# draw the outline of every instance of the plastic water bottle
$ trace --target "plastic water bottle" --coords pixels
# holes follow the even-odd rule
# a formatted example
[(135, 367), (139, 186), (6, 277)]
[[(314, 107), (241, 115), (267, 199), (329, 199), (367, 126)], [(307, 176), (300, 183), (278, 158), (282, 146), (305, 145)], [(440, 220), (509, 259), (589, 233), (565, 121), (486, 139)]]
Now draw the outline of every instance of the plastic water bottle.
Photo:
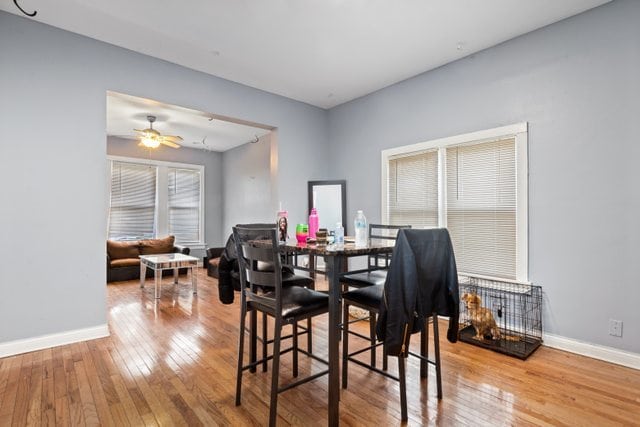
[(362, 210), (358, 210), (356, 216), (354, 220), (355, 238), (355, 245), (358, 247), (367, 246), (367, 221), (364, 215)]
[(318, 231), (319, 227), (319, 219), (316, 208), (314, 206), (314, 209), (313, 207), (309, 216), (309, 237), (311, 238), (315, 238), (316, 236), (316, 232)]
[(341, 222), (336, 222), (336, 227), (334, 233), (334, 243), (338, 245), (343, 245), (344, 243), (344, 229)]

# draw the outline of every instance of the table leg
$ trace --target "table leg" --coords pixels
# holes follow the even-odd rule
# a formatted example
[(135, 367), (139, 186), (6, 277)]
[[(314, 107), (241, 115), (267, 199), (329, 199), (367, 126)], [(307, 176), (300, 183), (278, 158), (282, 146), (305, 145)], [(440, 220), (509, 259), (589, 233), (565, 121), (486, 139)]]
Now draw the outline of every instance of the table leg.
[(343, 259), (339, 256), (326, 256), (327, 277), (329, 286), (329, 321), (328, 336), (329, 369), (328, 398), (329, 396), (328, 415), (329, 426), (339, 426), (340, 376), (339, 357), (339, 344), (340, 330), (339, 326), (341, 315), (340, 286), (339, 275), (342, 270)]
[(309, 274), (311, 278), (315, 280), (316, 276), (316, 256), (311, 254), (308, 255), (309, 271), (310, 269)]
[(146, 272), (146, 266), (144, 263), (140, 262), (140, 288), (144, 288)]
[(157, 268), (154, 272), (155, 292), (155, 299), (159, 299), (161, 295), (161, 284), (162, 270), (158, 269)]
[[(197, 294), (197, 271), (195, 266), (192, 266), (190, 270), (192, 284), (193, 292), (194, 295)], [(176, 274), (176, 284), (177, 282), (177, 272)]]
[(173, 274), (174, 284), (178, 284), (178, 277), (179, 269), (175, 268), (173, 270)]

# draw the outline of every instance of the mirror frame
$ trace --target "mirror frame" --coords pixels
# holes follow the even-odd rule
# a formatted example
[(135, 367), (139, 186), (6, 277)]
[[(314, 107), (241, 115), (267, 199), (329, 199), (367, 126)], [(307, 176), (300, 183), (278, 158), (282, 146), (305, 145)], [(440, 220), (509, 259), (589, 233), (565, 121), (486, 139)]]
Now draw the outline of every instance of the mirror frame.
[(347, 233), (346, 210), (346, 180), (321, 180), (317, 181), (308, 181), (308, 213), (309, 215), (313, 206), (313, 188), (317, 186), (334, 185), (340, 185), (341, 189), (341, 193), (342, 219), (342, 224), (345, 230), (345, 236)]

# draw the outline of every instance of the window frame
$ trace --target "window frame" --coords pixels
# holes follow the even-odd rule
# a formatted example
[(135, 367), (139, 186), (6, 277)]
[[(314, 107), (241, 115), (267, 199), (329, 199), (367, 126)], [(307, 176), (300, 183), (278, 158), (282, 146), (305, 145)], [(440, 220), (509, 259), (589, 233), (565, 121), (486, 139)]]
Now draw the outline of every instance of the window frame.
[(529, 259), (528, 252), (528, 239), (529, 235), (528, 222), (528, 122), (522, 122), (515, 124), (463, 134), (382, 150), (381, 155), (381, 217), (383, 223), (389, 223), (388, 196), (389, 192), (388, 183), (389, 158), (393, 156), (410, 154), (434, 149), (438, 149), (438, 227), (447, 227), (446, 158), (446, 149), (455, 146), (471, 145), (511, 138), (515, 139), (516, 195), (516, 282), (528, 282)]
[[(199, 241), (194, 243), (184, 243), (176, 241), (176, 244), (186, 246), (192, 249), (204, 249), (206, 245), (204, 238), (205, 234), (204, 226), (205, 210), (204, 212), (205, 178), (205, 166), (202, 165), (137, 158), (111, 155), (107, 155), (108, 167), (107, 169), (110, 176), (113, 161), (143, 165), (155, 166), (157, 168), (156, 177), (156, 222), (155, 226), (156, 236), (163, 236), (168, 235), (169, 224), (168, 221), (168, 172), (169, 168), (175, 168), (193, 170), (200, 172), (200, 187), (199, 208), (200, 212), (199, 223)], [(108, 180), (108, 190), (107, 194), (111, 195), (110, 180)]]

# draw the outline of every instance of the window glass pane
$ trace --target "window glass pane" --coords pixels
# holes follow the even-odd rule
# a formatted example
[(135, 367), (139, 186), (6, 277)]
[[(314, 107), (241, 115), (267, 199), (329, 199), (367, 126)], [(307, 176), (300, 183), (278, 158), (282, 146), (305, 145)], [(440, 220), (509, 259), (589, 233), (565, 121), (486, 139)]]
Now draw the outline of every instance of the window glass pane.
[(453, 244), (459, 272), (470, 273), (516, 279), (516, 188), (515, 139), (508, 139), (499, 141), (447, 148), (446, 153), (447, 224)]
[(410, 225), (415, 228), (438, 227), (438, 159), (437, 150), (428, 151), (390, 158), (388, 172), (388, 211), (390, 225)]
[(196, 243), (200, 242), (200, 214), (201, 175), (199, 171), (186, 169), (169, 168), (168, 173), (168, 224), (169, 234), (176, 236), (176, 241), (182, 243)]
[(113, 161), (111, 171), (111, 187), (108, 238), (116, 240), (124, 240), (154, 237), (155, 230), (156, 180), (156, 167)]

